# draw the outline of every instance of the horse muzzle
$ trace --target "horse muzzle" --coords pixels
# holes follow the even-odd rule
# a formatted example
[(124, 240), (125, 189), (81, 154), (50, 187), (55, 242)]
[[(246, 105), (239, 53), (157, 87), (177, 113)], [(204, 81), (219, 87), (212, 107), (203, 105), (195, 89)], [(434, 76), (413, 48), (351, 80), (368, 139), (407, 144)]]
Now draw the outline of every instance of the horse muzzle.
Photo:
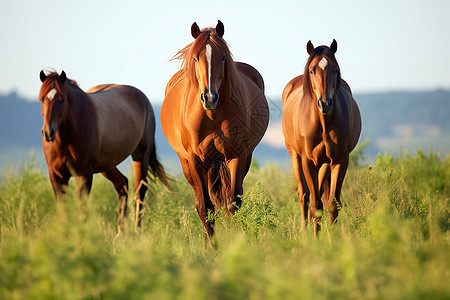
[(329, 98), (324, 101), (323, 101), (321, 97), (318, 101), (318, 106), (319, 110), (323, 115), (327, 115), (327, 114), (331, 113), (333, 106), (333, 99), (331, 98)]
[(54, 142), (56, 135), (56, 129), (55, 129), (51, 126), (50, 126), (46, 128), (42, 128), (41, 132), (43, 137), (44, 137), (47, 142)]
[(219, 96), (217, 93), (213, 93), (209, 92), (207, 93), (201, 93), (201, 99), (203, 107), (206, 110), (214, 110), (216, 107), (218, 102)]

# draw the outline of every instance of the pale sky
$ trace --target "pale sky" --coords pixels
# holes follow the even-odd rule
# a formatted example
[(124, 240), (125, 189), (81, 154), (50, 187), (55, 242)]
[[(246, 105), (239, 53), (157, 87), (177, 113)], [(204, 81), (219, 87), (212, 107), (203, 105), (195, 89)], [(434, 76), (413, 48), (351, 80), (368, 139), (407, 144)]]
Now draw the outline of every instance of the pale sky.
[(69, 78), (75, 79), (83, 90), (100, 83), (116, 83), (133, 85), (142, 90), (153, 103), (162, 102), (166, 83), (179, 67), (179, 63), (168, 61), (175, 53), (193, 40), (190, 34), (190, 26), (195, 20), (200, 27), (215, 26), (219, 18), (225, 25), (225, 39), (228, 43), (235, 60), (249, 63), (259, 70), (265, 80), (267, 97), (275, 99), (280, 98), (284, 87), (290, 79), (302, 73), (307, 58), (306, 44), (310, 39), (315, 46), (331, 44), (334, 37), (338, 43), (337, 57), (343, 77), (356, 93), (401, 90), (430, 90), (438, 88), (450, 89), (450, 0), (412, 0), (296, 1), (237, 1), (233, 0), (221, 1), (114, 1), (110, 0), (50, 1), (2, 0), (0, 6), (0, 36), (1, 44), (0, 67), (0, 95), (14, 91), (30, 99), (36, 99), (40, 87), (39, 70), (51, 67), (58, 71), (65, 70)]

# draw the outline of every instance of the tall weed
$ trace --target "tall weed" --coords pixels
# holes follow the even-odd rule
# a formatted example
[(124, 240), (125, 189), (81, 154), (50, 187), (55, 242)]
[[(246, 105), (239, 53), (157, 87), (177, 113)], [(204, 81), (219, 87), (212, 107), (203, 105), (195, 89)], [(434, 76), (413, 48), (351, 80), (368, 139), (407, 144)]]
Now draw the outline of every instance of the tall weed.
[(253, 166), (245, 182), (242, 208), (231, 218), (221, 211), (216, 214), (216, 232), (210, 247), (205, 241), (202, 227), (196, 212), (192, 190), (183, 178), (178, 178), (171, 193), (160, 182), (149, 181), (149, 191), (145, 200), (143, 226), (137, 231), (133, 225), (134, 203), (132, 190), (129, 191), (129, 211), (125, 231), (116, 238), (117, 196), (111, 184), (100, 176), (96, 176), (86, 210), (80, 209), (84, 205), (75, 196), (75, 189), (72, 184), (61, 210), (55, 211), (55, 201), (48, 179), (41, 170), (36, 169), (33, 159), (16, 174), (5, 177), (0, 185), (0, 296), (5, 299), (292, 299), (314, 298), (335, 299), (446, 299), (450, 298), (449, 215), (449, 158), (418, 152), (414, 156), (407, 153), (396, 155), (379, 155), (373, 165), (352, 164), (345, 179), (342, 197), (343, 203), (337, 223), (332, 226), (325, 219), (320, 236), (315, 238), (311, 227), (301, 230), (299, 207), (292, 174), (276, 165)]

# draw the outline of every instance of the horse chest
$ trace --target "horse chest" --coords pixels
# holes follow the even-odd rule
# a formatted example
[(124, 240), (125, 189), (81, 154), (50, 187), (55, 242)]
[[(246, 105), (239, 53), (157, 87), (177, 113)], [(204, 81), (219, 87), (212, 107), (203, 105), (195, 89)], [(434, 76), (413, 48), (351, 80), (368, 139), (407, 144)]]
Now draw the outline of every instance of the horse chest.
[(336, 158), (340, 156), (340, 151), (338, 145), (338, 137), (332, 132), (330, 133), (323, 133), (322, 136), (317, 136), (304, 139), (305, 150), (305, 154), (308, 159), (314, 162), (315, 165), (320, 165), (324, 163), (332, 163)]
[(247, 133), (243, 128), (232, 128), (232, 131), (224, 122), (219, 128), (219, 125), (216, 129), (204, 130), (200, 130), (200, 134), (193, 137), (193, 150), (196, 155), (201, 158), (202, 161), (209, 162), (217, 160), (218, 158), (226, 160), (236, 157), (246, 149), (245, 144)]
[(72, 144), (67, 145), (67, 144), (62, 145), (56, 143), (48, 145), (46, 143), (44, 146), (44, 153), (46, 157), (47, 162), (50, 168), (58, 172), (69, 171), (74, 172), (78, 175), (91, 172), (92, 168), (89, 162), (89, 156), (79, 150), (77, 151)]

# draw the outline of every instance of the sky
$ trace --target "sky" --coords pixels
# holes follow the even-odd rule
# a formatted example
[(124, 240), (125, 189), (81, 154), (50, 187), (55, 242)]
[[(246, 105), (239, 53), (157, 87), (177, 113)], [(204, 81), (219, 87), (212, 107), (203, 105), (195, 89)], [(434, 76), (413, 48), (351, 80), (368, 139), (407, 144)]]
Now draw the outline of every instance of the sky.
[(2, 0), (0, 6), (0, 94), (15, 93), (34, 101), (40, 89), (39, 71), (43, 69), (65, 70), (69, 78), (76, 80), (83, 90), (102, 83), (115, 83), (132, 85), (142, 90), (153, 103), (162, 103), (166, 83), (179, 68), (179, 62), (169, 60), (179, 50), (192, 41), (190, 26), (195, 21), (202, 28), (216, 25), (219, 19), (224, 23), (226, 40), (236, 61), (242, 61), (252, 65), (264, 76), (267, 98), (279, 99), (286, 84), (294, 77), (302, 73), (307, 58), (306, 45), (310, 39), (315, 46), (330, 45), (334, 38), (338, 44), (337, 57), (343, 78), (349, 83), (355, 93), (379, 92), (399, 90), (450, 89), (450, 17), (450, 0), (412, 0), (298, 1), (246, 1), (242, 0), (180, 1), (121, 1), (107, 0), (49, 1)]

